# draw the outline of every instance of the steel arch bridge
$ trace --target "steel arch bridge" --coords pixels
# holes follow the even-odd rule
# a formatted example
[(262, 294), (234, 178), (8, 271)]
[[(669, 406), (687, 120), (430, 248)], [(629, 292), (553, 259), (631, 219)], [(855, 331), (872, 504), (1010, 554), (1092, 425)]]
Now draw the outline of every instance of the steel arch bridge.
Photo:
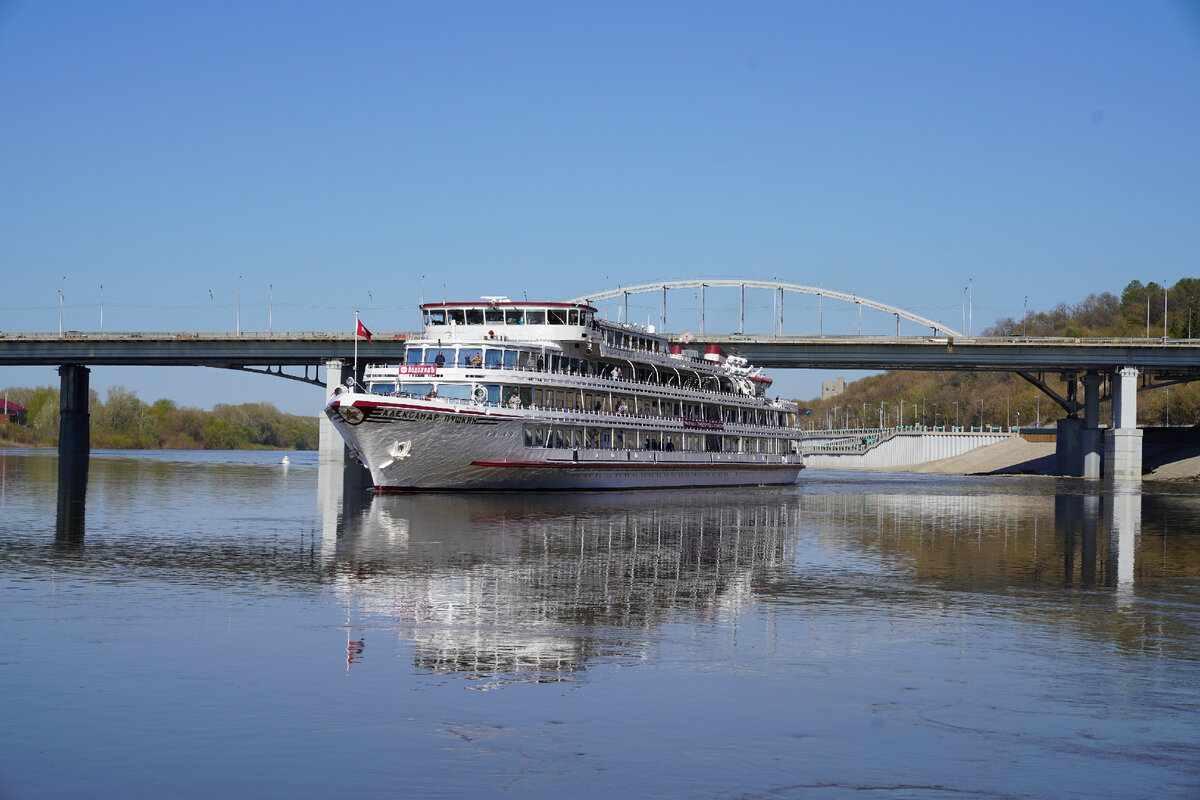
[(568, 302), (589, 304), (610, 299), (622, 299), (623, 320), (629, 322), (628, 297), (632, 294), (660, 292), (660, 325), (665, 328), (668, 289), (700, 289), (701, 318), (700, 333), (704, 334), (704, 289), (711, 288), (740, 288), (739, 315), (739, 333), (744, 333), (745, 309), (745, 288), (764, 289), (779, 292), (774, 325), (776, 334), (783, 334), (784, 293), (788, 292), (817, 296), (819, 300), (819, 325), (823, 328), (823, 299), (827, 298), (857, 305), (859, 310), (859, 334), (862, 326), (862, 309), (865, 307), (896, 316), (898, 336), (901, 318), (931, 329), (935, 336), (962, 338), (963, 334), (941, 323), (895, 306), (861, 296), (821, 287), (815, 287), (787, 282), (738, 279), (691, 279), (626, 286), (574, 298)]

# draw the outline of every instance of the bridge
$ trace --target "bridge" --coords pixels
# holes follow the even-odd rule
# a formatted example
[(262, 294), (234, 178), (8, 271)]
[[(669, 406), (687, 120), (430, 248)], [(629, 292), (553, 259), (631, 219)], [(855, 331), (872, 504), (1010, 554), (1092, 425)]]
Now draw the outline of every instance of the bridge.
[[(669, 334), (671, 340), (695, 345), (714, 344), (768, 368), (827, 368), (885, 370), (1003, 371), (1017, 373), (1040, 389), (1068, 412), (1058, 429), (1060, 472), (1091, 477), (1141, 478), (1141, 433), (1136, 427), (1137, 392), (1200, 378), (1200, 342), (1162, 339), (1051, 339), (1010, 336), (998, 338), (971, 337), (931, 319), (869, 298), (821, 288), (781, 282), (726, 279), (696, 279), (624, 287), (573, 299), (595, 305), (618, 299), (618, 319), (629, 320), (629, 296), (652, 293), (659, 298), (659, 322), (666, 328), (669, 289), (691, 290), (700, 296), (699, 333)], [(87, 410), (89, 365), (204, 366), (247, 371), (325, 386), (328, 392), (342, 381), (355, 356), (356, 338), (348, 333), (310, 332), (240, 332), (222, 333), (170, 332), (102, 333), (0, 333), (0, 365), (57, 365), (60, 373), (60, 453), (86, 453), (89, 449)], [(739, 333), (705, 333), (704, 293), (710, 288), (736, 288), (739, 292)], [(799, 294), (818, 298), (818, 334), (785, 334), (785, 296)], [(745, 333), (745, 289), (768, 290), (774, 299), (771, 333)], [(358, 343), (359, 362), (399, 360), (409, 333), (376, 333), (371, 343)], [(858, 334), (824, 334), (824, 302), (850, 303), (858, 313)], [(896, 318), (896, 335), (863, 334), (863, 310)], [(1099, 404), (1107, 396), (1113, 400), (1113, 425), (1106, 430), (1099, 425)], [(1045, 381), (1047, 373), (1067, 379), (1066, 395), (1061, 395)], [(325, 440), (336, 435), (323, 428)]]

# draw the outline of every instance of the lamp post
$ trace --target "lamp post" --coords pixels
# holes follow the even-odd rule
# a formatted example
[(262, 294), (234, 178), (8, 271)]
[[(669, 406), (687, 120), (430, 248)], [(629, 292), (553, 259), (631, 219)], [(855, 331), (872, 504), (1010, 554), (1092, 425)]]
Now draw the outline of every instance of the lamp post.
[(900, 398), (898, 420), (898, 428), (903, 428), (903, 414), (904, 402), (903, 398)]
[(64, 299), (63, 288), (63, 282), (65, 282), (65, 276), (63, 276), (60, 283), (60, 287), (58, 291), (60, 304), (59, 315), (59, 336), (62, 337), (63, 335)]
[(273, 284), (269, 283), (269, 333), (273, 333)]
[(968, 285), (968, 326), (967, 330), (968, 336), (973, 335), (973, 278), (970, 278)]
[(1022, 337), (1025, 338), (1026, 336), (1028, 312), (1028, 295), (1026, 295), (1024, 299), (1023, 325), (1022, 330)]
[(103, 316), (103, 308), (104, 300), (103, 285), (101, 284), (99, 285), (100, 293), (100, 331), (102, 334), (104, 329)]
[(1167, 307), (1168, 299), (1168, 295), (1165, 282), (1164, 283), (1164, 308), (1163, 331), (1163, 342), (1165, 343), (1167, 339), (1168, 317), (1168, 311)]
[(882, 400), (880, 404), (879, 417), (879, 428), (882, 430), (884, 427), (884, 410), (885, 404)]
[(1006, 426), (1011, 430), (1011, 397), (1006, 397)]
[(955, 408), (956, 413), (955, 420), (955, 427), (960, 427), (959, 405), (959, 401), (953, 401)]
[(215, 324), (214, 320), (215, 308), (215, 302), (212, 290), (208, 288), (208, 292), (210, 296), (210, 335), (215, 332)]
[(373, 331), (375, 327), (373, 316), (373, 311), (374, 307), (373, 300), (373, 295), (372, 291), (368, 290), (368, 294), (370, 303), (370, 317), (371, 327)]
[(236, 316), (235, 320), (236, 328), (236, 335), (240, 337), (240, 282), (243, 276), (239, 275), (238, 277), (236, 297)]
[(1018, 434), (1020, 433), (1020, 412), (1018, 409), (1015, 413), (1017, 425), (1016, 426)]

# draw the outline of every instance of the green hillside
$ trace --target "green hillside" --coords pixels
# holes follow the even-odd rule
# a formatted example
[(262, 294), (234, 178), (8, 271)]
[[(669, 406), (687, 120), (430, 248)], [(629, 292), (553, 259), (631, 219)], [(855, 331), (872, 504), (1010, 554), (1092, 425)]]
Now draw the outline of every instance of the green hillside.
[[(823, 429), (836, 423), (836, 427), (878, 426), (882, 415), (885, 425), (896, 426), (903, 401), (903, 424), (932, 426), (1045, 425), (1067, 415), (1056, 403), (1019, 376), (1008, 373), (917, 372), (898, 371), (872, 376), (850, 383), (843, 394), (827, 400), (813, 399), (800, 404), (812, 412), (804, 424)], [(1119, 297), (1111, 293), (1093, 294), (1074, 306), (1061, 304), (1049, 311), (1030, 311), (1025, 319), (1003, 318), (982, 332), (981, 336), (1075, 337), (1143, 337), (1160, 338), (1164, 335), (1164, 296), (1167, 337), (1187, 340), (1194, 333), (1200, 338), (1200, 279), (1184, 278), (1166, 290), (1157, 283), (1144, 284), (1135, 280), (1128, 284)], [(1200, 422), (1200, 382), (1140, 392), (1138, 399), (1138, 425), (1191, 425)], [(1047, 382), (1065, 397), (1065, 383), (1055, 375), (1045, 375)], [(1101, 422), (1112, 419), (1109, 402), (1101, 406)]]

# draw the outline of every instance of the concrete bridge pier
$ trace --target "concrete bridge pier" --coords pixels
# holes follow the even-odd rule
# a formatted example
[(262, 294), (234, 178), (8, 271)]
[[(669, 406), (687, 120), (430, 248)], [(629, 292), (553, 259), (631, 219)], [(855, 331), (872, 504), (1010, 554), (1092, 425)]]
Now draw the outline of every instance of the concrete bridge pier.
[(1099, 412), (1101, 375), (1096, 373), (1087, 373), (1082, 378), (1084, 389), (1084, 416), (1081, 440), (1082, 468), (1080, 473), (1084, 478), (1101, 478), (1103, 434), (1099, 426)]
[[(337, 432), (330, 420), (322, 413), (319, 419), (319, 463), (331, 463), (344, 464), (347, 460), (347, 448), (343, 439)], [(343, 384), (343, 371), (345, 364), (341, 359), (334, 359), (325, 362), (326, 374), (326, 404), (332, 398), (336, 389)]]
[(86, 366), (72, 364), (59, 367), (60, 383), (60, 417), (58, 450), (60, 458), (67, 457), (80, 457), (86, 460), (90, 453), (89, 377), (90, 371)]
[[(319, 463), (323, 466), (340, 466), (344, 468), (343, 482), (347, 486), (355, 486), (361, 489), (373, 485), (369, 473), (357, 460), (349, 458), (349, 450), (340, 434), (336, 430), (330, 420), (322, 413), (319, 419)], [(338, 359), (326, 361), (326, 402), (333, 397), (335, 390), (340, 386), (345, 388), (345, 382), (354, 371), (352, 364)], [(353, 375), (356, 381), (361, 382), (362, 370)]]
[(1142, 442), (1143, 432), (1136, 427), (1138, 369), (1126, 366), (1118, 371), (1113, 377), (1113, 416), (1112, 427), (1104, 433), (1103, 473), (1106, 478), (1118, 481), (1140, 481), (1142, 472)]
[(1056, 429), (1055, 474), (1063, 476), (1081, 476), (1083, 472), (1082, 437), (1083, 431), (1083, 421), (1077, 417), (1071, 416), (1057, 421)]

